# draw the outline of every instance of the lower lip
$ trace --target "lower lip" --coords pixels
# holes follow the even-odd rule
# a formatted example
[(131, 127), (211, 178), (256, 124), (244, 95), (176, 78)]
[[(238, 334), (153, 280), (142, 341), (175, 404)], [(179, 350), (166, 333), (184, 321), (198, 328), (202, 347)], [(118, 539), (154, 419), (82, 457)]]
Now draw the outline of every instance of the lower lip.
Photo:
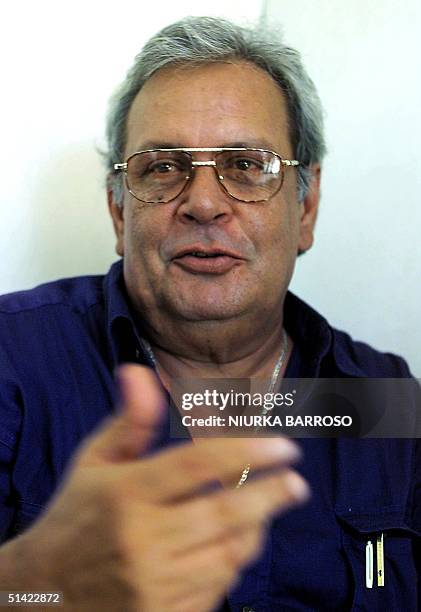
[(229, 271), (234, 267), (240, 264), (243, 260), (224, 255), (206, 258), (201, 258), (190, 255), (187, 255), (173, 260), (173, 262), (188, 272), (199, 274), (223, 274)]

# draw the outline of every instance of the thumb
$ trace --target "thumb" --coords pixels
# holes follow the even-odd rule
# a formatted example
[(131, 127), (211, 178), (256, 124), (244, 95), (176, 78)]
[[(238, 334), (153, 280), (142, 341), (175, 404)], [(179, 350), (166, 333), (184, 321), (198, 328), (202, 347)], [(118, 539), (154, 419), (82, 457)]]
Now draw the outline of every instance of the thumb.
[(164, 412), (165, 399), (157, 377), (151, 369), (133, 364), (126, 364), (117, 370), (117, 379), (120, 389), (120, 409), (118, 413), (105, 421), (96, 432), (88, 438), (82, 446), (77, 463), (87, 466), (95, 466), (110, 463), (117, 463), (137, 459), (140, 453), (146, 449), (152, 441), (157, 431)]

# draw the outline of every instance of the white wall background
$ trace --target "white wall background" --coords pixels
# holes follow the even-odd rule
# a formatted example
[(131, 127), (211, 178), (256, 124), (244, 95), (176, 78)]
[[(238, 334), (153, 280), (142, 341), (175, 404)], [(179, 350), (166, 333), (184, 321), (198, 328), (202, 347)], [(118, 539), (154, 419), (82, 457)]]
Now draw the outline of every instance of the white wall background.
[(162, 0), (158, 2), (95, 0), (38, 0), (6, 3), (0, 9), (0, 72), (2, 83), (0, 98), (0, 161), (2, 189), (0, 199), (0, 293), (26, 288), (51, 279), (72, 275), (104, 272), (115, 258), (112, 228), (108, 215), (104, 187), (104, 172), (96, 148), (103, 144), (104, 124), (108, 98), (123, 78), (133, 59), (148, 38), (165, 25), (187, 15), (211, 14), (247, 22), (259, 19), (262, 6), (260, 1), (245, 3), (240, 0), (176, 0)]
[(266, 19), (270, 24), (281, 23), (285, 40), (302, 52), (305, 64), (317, 86), (326, 112), (326, 127), (329, 152), (324, 167), (323, 192), (315, 244), (312, 250), (298, 261), (291, 289), (328, 317), (332, 323), (380, 349), (404, 355), (416, 376), (421, 377), (421, 12), (420, 0), (354, 0), (350, 2), (333, 2), (329, 0), (268, 0), (265, 4)]
[(156, 4), (130, 0), (123, 3), (75, 0), (71, 3), (54, 0), (5, 4), (0, 11), (0, 65), (2, 80), (0, 103), (0, 161), (2, 172), (0, 243), (0, 294), (63, 276), (104, 272), (115, 257), (111, 224), (107, 217), (102, 167), (95, 149), (102, 144), (107, 99), (145, 40), (165, 24), (188, 14), (222, 15), (240, 21), (258, 19), (262, 11), (268, 20), (282, 22), (286, 40), (301, 50), (307, 66), (318, 87), (326, 110), (329, 153), (325, 166), (322, 206), (314, 250), (299, 260), (292, 288), (337, 325), (382, 349), (401, 353), (407, 358), (415, 374), (421, 376), (421, 334), (419, 322), (421, 290), (421, 161), (418, 144), (421, 140), (421, 93), (419, 64), (421, 33), (419, 0), (383, 0), (336, 2), (330, 0), (206, 1), (162, 1)]

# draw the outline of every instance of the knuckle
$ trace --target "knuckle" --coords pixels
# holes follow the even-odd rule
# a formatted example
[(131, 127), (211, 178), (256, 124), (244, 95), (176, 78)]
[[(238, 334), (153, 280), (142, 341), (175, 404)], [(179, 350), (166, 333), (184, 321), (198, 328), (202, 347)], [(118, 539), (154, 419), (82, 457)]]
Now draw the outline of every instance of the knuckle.
[(232, 502), (231, 497), (225, 493), (215, 495), (211, 503), (210, 512), (214, 522), (223, 526), (229, 526), (233, 524), (234, 520), (240, 521), (240, 515), (236, 507)]
[(180, 452), (178, 459), (178, 468), (182, 473), (193, 476), (200, 476), (203, 481), (208, 478), (214, 476), (214, 471), (211, 466), (211, 462), (203, 451), (193, 447), (189, 447)]
[(222, 555), (225, 572), (228, 570), (233, 576), (244, 566), (257, 557), (262, 547), (264, 531), (263, 529), (254, 528), (247, 531), (247, 532), (238, 534), (228, 539), (224, 544)]
[(288, 470), (283, 476), (282, 485), (280, 488), (287, 503), (293, 504), (305, 501), (309, 495), (309, 489), (304, 479), (296, 472), (292, 470)]
[(238, 536), (229, 539), (225, 542), (222, 550), (223, 560), (225, 568), (231, 571), (236, 571), (243, 564), (247, 557), (245, 550), (244, 544)]

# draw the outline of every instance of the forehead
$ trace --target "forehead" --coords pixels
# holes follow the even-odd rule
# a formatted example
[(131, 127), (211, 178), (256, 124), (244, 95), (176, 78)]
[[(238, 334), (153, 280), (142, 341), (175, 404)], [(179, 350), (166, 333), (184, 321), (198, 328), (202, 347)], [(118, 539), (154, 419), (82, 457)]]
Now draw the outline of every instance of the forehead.
[(216, 146), (244, 145), (275, 149), (285, 155), (292, 153), (289, 136), (286, 103), (283, 93), (268, 73), (248, 62), (212, 64), (198, 67), (168, 68), (160, 70), (149, 79), (137, 95), (131, 107), (128, 118), (126, 154), (130, 154), (136, 150), (158, 146), (210, 147)]

